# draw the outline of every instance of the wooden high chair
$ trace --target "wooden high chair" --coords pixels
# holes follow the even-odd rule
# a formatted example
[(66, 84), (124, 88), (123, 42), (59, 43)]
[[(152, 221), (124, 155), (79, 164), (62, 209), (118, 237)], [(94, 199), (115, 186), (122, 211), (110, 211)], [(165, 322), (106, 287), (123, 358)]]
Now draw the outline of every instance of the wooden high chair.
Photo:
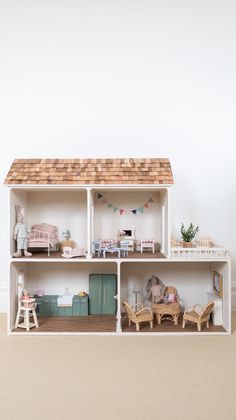
[[(27, 330), (28, 331), (30, 331), (30, 328), (35, 327), (39, 327), (36, 313), (36, 309), (35, 311), (37, 305), (34, 298), (29, 298), (31, 299), (19, 299), (18, 304), (18, 310), (15, 325), (15, 329), (19, 328), (23, 328)], [(34, 322), (30, 322), (30, 321), (31, 316), (32, 318), (33, 316)], [(23, 322), (19, 320), (21, 319), (19, 318), (23, 318)]]

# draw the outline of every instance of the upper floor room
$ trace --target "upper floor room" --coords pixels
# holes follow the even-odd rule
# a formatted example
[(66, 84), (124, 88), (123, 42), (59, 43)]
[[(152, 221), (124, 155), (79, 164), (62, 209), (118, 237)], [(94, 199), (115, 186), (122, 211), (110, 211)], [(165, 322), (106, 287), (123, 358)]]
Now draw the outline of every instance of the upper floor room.
[[(101, 242), (102, 248), (107, 245), (117, 249), (117, 253), (106, 252), (105, 257), (110, 258), (120, 256), (119, 248), (128, 247), (128, 257), (165, 257), (169, 255), (170, 249), (170, 188), (173, 183), (173, 177), (170, 163), (168, 159), (151, 158), (153, 159), (19, 159), (14, 161), (4, 183), (10, 187), (10, 252), (12, 256), (16, 251), (16, 238), (11, 237), (16, 223), (16, 206), (21, 206), (24, 212), (24, 222), (30, 232), (32, 252), (39, 254), (40, 247), (34, 249), (32, 245), (39, 245), (33, 231), (38, 231), (46, 229), (45, 225), (51, 226), (51, 232), (47, 232), (47, 236), (51, 245), (50, 256), (55, 255), (59, 256), (58, 244), (70, 241), (84, 251), (84, 256), (96, 258), (100, 256), (97, 250), (97, 244)], [(50, 236), (54, 235), (53, 226), (57, 232), (57, 243)], [(43, 257), (49, 255), (49, 249), (44, 249)], [(66, 231), (70, 233), (70, 238), (65, 236)]]

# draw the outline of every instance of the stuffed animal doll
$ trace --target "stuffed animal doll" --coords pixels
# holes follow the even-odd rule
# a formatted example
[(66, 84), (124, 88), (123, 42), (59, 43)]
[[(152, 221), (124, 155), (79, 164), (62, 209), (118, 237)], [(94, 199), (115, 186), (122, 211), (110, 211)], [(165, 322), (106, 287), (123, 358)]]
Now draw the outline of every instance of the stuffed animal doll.
[(24, 210), (22, 206), (21, 205), (17, 205), (15, 206), (16, 214), (16, 224), (13, 231), (13, 239), (17, 241), (17, 252), (13, 253), (13, 257), (17, 258), (22, 256), (22, 250), (25, 257), (29, 257), (33, 255), (31, 253), (27, 251), (28, 235), (28, 230), (25, 224), (24, 223)]
[(154, 303), (154, 299), (155, 301), (155, 303), (159, 303), (164, 300), (163, 299), (165, 291), (165, 287), (162, 281), (157, 277), (153, 275), (147, 282), (146, 287), (146, 294), (147, 292), (146, 298), (148, 301)]
[(151, 302), (154, 303), (159, 303), (163, 302), (163, 297), (164, 297), (162, 293), (162, 288), (160, 284), (152, 286), (151, 286), (150, 290), (152, 295), (151, 298)]
[(34, 305), (34, 300), (32, 300), (29, 294), (29, 291), (25, 289), (24, 291), (23, 289), (21, 300), (25, 301), (24, 302), (24, 307), (28, 308), (32, 308)]

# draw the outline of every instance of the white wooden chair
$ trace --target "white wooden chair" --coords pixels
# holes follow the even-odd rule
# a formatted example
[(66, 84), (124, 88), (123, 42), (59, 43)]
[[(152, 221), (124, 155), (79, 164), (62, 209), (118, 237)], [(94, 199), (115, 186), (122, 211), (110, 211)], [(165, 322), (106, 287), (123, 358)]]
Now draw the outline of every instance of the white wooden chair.
[[(30, 328), (35, 327), (39, 327), (36, 313), (36, 309), (35, 311), (37, 305), (34, 298), (30, 298), (32, 299), (19, 299), (18, 304), (18, 310), (15, 325), (15, 329), (19, 328), (23, 328), (27, 330), (28, 331), (30, 331)], [(34, 322), (30, 322), (30, 317), (33, 317)], [(21, 321), (21, 318), (23, 318), (23, 321)]]
[(141, 239), (140, 242), (141, 252), (142, 254), (144, 249), (149, 249), (149, 250), (151, 249), (154, 254), (155, 250), (155, 241), (152, 239)]

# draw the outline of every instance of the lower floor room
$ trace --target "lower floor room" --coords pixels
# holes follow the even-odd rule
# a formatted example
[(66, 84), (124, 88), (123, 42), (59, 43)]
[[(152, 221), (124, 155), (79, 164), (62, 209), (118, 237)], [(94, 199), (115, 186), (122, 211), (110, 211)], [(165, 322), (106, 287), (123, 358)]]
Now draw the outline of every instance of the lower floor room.
[(118, 334), (149, 335), (162, 334), (229, 334), (231, 330), (231, 305), (230, 260), (184, 261), (167, 260), (157, 261), (111, 261), (106, 259), (101, 261), (59, 261), (41, 262), (37, 261), (27, 262), (12, 262), (11, 269), (8, 329), (10, 334)]

